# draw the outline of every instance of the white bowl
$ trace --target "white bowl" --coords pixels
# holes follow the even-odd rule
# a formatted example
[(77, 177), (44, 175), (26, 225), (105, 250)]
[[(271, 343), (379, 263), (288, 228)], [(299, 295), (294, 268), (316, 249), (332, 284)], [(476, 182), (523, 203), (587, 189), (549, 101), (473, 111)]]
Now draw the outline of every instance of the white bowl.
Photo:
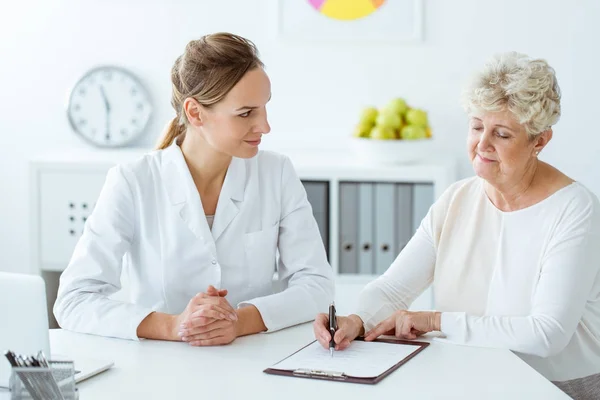
[(435, 152), (435, 142), (432, 138), (412, 140), (391, 139), (387, 140), (365, 138), (351, 137), (351, 146), (353, 151), (362, 162), (372, 164), (406, 164), (417, 163), (433, 157)]

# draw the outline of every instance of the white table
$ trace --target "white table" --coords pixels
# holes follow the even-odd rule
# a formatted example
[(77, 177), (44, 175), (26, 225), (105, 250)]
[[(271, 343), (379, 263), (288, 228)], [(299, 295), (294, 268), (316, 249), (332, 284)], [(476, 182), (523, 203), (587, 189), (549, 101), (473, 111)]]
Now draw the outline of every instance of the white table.
[(182, 343), (145, 340), (138, 342), (78, 334), (60, 330), (50, 330), (52, 353), (71, 354), (113, 360), (116, 364), (113, 368), (81, 383), (79, 387), (81, 400), (115, 398), (140, 399), (178, 399), (191, 398), (215, 400), (220, 399), (382, 399), (510, 399), (569, 399), (567, 396), (510, 351), (452, 345), (431, 340), (431, 345), (375, 386), (266, 375), (263, 370), (313, 340), (312, 327), (309, 323), (270, 334), (261, 334), (240, 338), (229, 346), (198, 348)]

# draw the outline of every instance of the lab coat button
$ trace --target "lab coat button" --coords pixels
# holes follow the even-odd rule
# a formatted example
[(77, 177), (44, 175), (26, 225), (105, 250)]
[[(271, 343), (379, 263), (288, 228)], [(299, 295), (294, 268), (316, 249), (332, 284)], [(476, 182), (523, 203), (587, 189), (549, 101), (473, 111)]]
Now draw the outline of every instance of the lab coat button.
[(216, 265), (217, 263), (218, 262), (214, 259), (211, 261), (213, 265)]

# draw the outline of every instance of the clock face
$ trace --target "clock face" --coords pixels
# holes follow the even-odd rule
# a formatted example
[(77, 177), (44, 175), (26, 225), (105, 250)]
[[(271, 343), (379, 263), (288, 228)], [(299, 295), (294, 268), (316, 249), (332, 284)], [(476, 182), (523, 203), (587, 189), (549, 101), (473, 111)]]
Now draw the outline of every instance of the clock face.
[(151, 104), (146, 90), (132, 73), (118, 67), (104, 66), (93, 69), (80, 79), (70, 93), (68, 108), (68, 115), (71, 126), (79, 135), (96, 146), (105, 147), (117, 147), (126, 145), (143, 134), (151, 115)]

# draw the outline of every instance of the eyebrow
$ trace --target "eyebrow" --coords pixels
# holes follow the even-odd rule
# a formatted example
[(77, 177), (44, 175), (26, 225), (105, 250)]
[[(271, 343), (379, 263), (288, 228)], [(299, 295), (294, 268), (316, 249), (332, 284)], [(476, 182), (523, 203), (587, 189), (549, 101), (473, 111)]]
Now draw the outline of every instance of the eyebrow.
[[(500, 124), (498, 124), (495, 126), (502, 127), (511, 131), (514, 131), (514, 129), (508, 126)], [(479, 122), (483, 122), (482, 120), (476, 117), (471, 117), (475, 120)]]
[[(235, 110), (236, 112), (239, 111), (246, 109), (251, 110), (259, 108), (258, 106), (243, 106), (239, 108), (238, 108)], [(272, 94), (270, 94), (269, 99), (266, 101), (269, 102), (271, 100)]]

